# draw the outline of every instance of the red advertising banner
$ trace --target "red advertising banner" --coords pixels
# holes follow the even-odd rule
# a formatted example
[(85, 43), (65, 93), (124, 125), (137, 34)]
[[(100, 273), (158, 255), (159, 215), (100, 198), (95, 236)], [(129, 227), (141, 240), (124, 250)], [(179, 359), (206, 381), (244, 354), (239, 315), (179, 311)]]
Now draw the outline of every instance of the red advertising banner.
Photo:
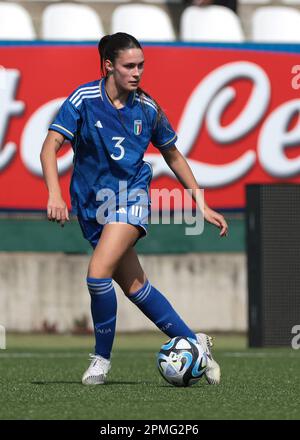
[[(272, 46), (270, 50), (258, 45), (249, 47), (243, 45), (232, 47), (188, 46), (176, 45), (144, 47), (146, 61), (142, 87), (155, 98), (166, 112), (178, 135), (177, 147), (186, 157), (200, 186), (204, 188), (208, 204), (216, 208), (243, 208), (245, 204), (245, 183), (300, 182), (300, 48), (296, 46), (294, 52)], [(96, 45), (4, 45), (0, 46), (0, 209), (45, 209), (47, 201), (47, 191), (43, 182), (39, 156), (42, 144), (47, 132), (47, 128), (64, 99), (79, 85), (99, 77), (99, 59)], [(182, 188), (157, 150), (150, 145), (144, 158), (153, 165), (154, 172), (152, 188)], [(64, 196), (69, 202), (68, 189), (72, 166), (72, 151), (67, 144), (59, 154), (59, 170)]]

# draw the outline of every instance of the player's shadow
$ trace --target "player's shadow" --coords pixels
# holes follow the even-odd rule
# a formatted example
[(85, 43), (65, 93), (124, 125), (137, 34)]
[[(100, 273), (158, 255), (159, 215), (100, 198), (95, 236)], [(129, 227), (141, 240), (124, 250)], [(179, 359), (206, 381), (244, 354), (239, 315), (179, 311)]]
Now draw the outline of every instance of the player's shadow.
[(135, 386), (146, 385), (153, 384), (153, 382), (149, 381), (138, 382), (134, 381), (107, 381), (106, 384), (109, 385), (137, 385)]
[(36, 385), (44, 385), (61, 384), (81, 384), (81, 382), (79, 381), (32, 381), (31, 384)]
[[(62, 381), (34, 381), (30, 382), (31, 384), (36, 385), (44, 385), (63, 384), (78, 384), (82, 385), (82, 381), (66, 381), (60, 380)], [(153, 382), (143, 382), (125, 381), (107, 381), (104, 386), (123, 385), (136, 385), (136, 386), (149, 384), (153, 384)]]
[(187, 389), (192, 390), (190, 389), (196, 390), (200, 388), (205, 388), (203, 387), (209, 386), (209, 384), (194, 386), (193, 387), (189, 386), (185, 387), (177, 386), (173, 386), (170, 384), (164, 384), (162, 385), (157, 385), (158, 388), (161, 388), (170, 390)]

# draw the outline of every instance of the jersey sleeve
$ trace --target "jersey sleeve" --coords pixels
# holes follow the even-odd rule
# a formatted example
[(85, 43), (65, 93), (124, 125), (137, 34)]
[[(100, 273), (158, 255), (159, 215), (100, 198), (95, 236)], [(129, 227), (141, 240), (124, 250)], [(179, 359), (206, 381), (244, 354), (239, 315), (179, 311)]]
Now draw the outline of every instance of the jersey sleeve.
[(162, 151), (167, 149), (173, 145), (174, 145), (177, 140), (177, 136), (175, 132), (169, 122), (164, 112), (159, 119), (155, 124), (152, 134), (151, 143), (157, 148)]
[(64, 136), (71, 141), (73, 140), (75, 135), (78, 130), (80, 121), (80, 114), (76, 107), (72, 104), (68, 98), (64, 101), (57, 114), (53, 121), (49, 127), (49, 130), (53, 130), (59, 132)]

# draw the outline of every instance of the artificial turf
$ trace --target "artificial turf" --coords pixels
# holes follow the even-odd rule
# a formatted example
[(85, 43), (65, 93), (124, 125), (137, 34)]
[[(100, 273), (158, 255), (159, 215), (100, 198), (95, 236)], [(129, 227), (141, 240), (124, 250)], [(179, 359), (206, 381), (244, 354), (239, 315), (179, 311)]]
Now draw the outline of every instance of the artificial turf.
[(88, 353), (92, 350), (93, 338), (89, 336), (27, 335), (7, 335), (7, 350), (0, 350), (0, 419), (29, 420), (45, 419), (74, 420), (78, 419), (99, 420), (172, 420), (231, 419), (300, 419), (300, 351), (290, 348), (250, 349), (246, 347), (246, 338), (241, 336), (217, 336), (214, 353), (222, 368), (222, 383), (218, 386), (209, 386), (203, 377), (197, 384), (187, 388), (173, 387), (165, 382), (158, 372), (155, 355), (162, 343), (166, 342), (166, 337), (158, 334), (116, 335), (112, 359), (112, 367), (105, 385), (90, 387), (81, 385), (81, 375), (89, 364)]

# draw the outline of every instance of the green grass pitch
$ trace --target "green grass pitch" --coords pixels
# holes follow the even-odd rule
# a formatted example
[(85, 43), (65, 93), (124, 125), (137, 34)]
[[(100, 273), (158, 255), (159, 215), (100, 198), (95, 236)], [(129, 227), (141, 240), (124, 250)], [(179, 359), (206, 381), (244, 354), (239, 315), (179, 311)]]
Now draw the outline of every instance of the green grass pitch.
[(166, 383), (157, 371), (155, 354), (161, 345), (168, 338), (158, 334), (116, 335), (112, 360), (112, 365), (107, 384), (90, 388), (81, 384), (81, 375), (89, 364), (88, 353), (92, 350), (93, 338), (89, 336), (26, 335), (7, 335), (7, 350), (0, 350), (0, 379), (1, 383), (0, 404), (0, 419), (37, 419), (154, 420), (247, 419), (300, 419), (300, 351), (291, 348), (251, 349), (246, 348), (246, 339), (241, 336), (217, 336), (214, 353), (221, 366), (222, 372), (222, 383), (218, 386), (209, 386), (203, 377), (195, 386), (187, 388), (176, 388)]

